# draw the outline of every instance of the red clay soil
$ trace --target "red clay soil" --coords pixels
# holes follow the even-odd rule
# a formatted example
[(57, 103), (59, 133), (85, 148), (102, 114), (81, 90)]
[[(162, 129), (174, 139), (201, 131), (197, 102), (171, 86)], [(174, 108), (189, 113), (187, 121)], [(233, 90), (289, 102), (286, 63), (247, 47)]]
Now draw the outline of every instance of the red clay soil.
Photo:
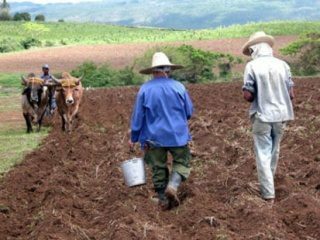
[(0, 239), (167, 239), (288, 239), (292, 240), (305, 239), (320, 239), (320, 158), (319, 141), (320, 115), (319, 98), (320, 79), (300, 79), (295, 81), (297, 97), (295, 101), (296, 120), (290, 123), (282, 143), (282, 152), (276, 179), (276, 200), (273, 207), (267, 204), (259, 197), (249, 120), (247, 114), (248, 104), (243, 101), (241, 94), (241, 83), (188, 85), (197, 112), (190, 123), (193, 135), (192, 152), (193, 156), (191, 177), (181, 188), (180, 196), (183, 200), (181, 206), (170, 211), (163, 212), (149, 199), (153, 195), (149, 171), (147, 185), (130, 189), (124, 185), (120, 166), (121, 162), (131, 157), (126, 146), (129, 120), (137, 88), (118, 88), (86, 91), (74, 132), (69, 135), (61, 132), (60, 121), (56, 120), (51, 133), (44, 141), (40, 148), (26, 156), (24, 162), (6, 175), (0, 182)]
[[(0, 72), (8, 72), (27, 73), (31, 72), (40, 73), (42, 64), (48, 63), (54, 72), (70, 71), (85, 61), (92, 61), (98, 64), (107, 63), (116, 68), (121, 68), (131, 64), (135, 58), (143, 54), (149, 48), (159, 45), (180, 45), (184, 43), (206, 50), (230, 53), (239, 56), (243, 56), (241, 52), (241, 46), (247, 41), (247, 37), (241, 39), (207, 40), (197, 41), (157, 43), (118, 44), (114, 44), (91, 46), (75, 46), (57, 47), (42, 49), (27, 51), (18, 53), (2, 54), (0, 56)], [(296, 36), (282, 36), (276, 38), (275, 52), (278, 56), (278, 50), (296, 39)]]

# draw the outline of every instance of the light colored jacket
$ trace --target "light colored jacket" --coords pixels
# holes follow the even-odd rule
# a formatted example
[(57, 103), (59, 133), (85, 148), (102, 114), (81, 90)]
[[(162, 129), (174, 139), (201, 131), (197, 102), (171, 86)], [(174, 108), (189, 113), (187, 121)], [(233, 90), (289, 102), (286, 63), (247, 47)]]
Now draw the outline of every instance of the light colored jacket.
[(246, 90), (250, 92), (254, 95), (254, 100), (252, 103), (249, 112), (251, 118), (254, 115), (264, 122), (282, 122), (292, 120), (294, 119), (294, 115), (292, 103), (290, 97), (290, 90), (294, 85), (291, 76), (290, 68), (287, 63), (277, 58), (273, 57), (272, 48), (268, 45), (263, 43), (252, 46), (253, 52), (252, 54), (253, 60), (247, 64), (245, 69), (243, 90)]

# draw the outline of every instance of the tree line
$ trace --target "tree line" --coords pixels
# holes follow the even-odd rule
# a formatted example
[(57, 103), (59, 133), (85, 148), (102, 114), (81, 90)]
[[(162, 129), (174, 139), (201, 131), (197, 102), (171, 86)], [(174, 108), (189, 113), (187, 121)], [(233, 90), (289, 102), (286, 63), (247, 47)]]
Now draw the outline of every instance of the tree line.
[[(19, 12), (16, 13), (12, 16), (10, 13), (10, 5), (6, 2), (8, 1), (4, 0), (3, 1), (0, 5), (0, 21), (31, 21), (32, 19), (31, 14), (27, 12), (23, 12), (19, 13)], [(45, 21), (45, 17), (43, 14), (39, 14), (34, 17), (34, 21), (44, 22)]]

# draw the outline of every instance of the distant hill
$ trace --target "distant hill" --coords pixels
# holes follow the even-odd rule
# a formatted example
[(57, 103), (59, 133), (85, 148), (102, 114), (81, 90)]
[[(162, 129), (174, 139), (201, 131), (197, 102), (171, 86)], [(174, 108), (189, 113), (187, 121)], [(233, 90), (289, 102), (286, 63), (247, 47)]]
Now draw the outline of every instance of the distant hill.
[(34, 15), (41, 13), (46, 15), (48, 20), (55, 21), (59, 19), (63, 19), (67, 21), (84, 22), (101, 22), (132, 26), (147, 26), (181, 29), (193, 29), (214, 28), (220, 26), (228, 26), (234, 24), (241, 24), (251, 22), (260, 22), (276, 20), (303, 20), (320, 21), (320, 0), (264, 0), (260, 1), (254, 0), (204, 0), (200, 1), (188, 0), (164, 0), (160, 1), (154, 0), (102, 0), (102, 2), (70, 4), (72, 3), (52, 4), (34, 4), (29, 2), (21, 3), (16, 3), (8, 1), (11, 5), (11, 11), (16, 12), (27, 11)]

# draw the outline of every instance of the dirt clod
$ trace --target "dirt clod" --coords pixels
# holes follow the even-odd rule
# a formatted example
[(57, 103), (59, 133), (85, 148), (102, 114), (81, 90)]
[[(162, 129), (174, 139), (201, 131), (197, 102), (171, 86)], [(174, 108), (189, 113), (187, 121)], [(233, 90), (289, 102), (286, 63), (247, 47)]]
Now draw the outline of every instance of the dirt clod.
[(8, 207), (4, 205), (0, 205), (0, 213), (7, 214), (8, 214), (10, 210), (9, 209)]
[(317, 162), (320, 162), (320, 154), (318, 155), (313, 159)]

